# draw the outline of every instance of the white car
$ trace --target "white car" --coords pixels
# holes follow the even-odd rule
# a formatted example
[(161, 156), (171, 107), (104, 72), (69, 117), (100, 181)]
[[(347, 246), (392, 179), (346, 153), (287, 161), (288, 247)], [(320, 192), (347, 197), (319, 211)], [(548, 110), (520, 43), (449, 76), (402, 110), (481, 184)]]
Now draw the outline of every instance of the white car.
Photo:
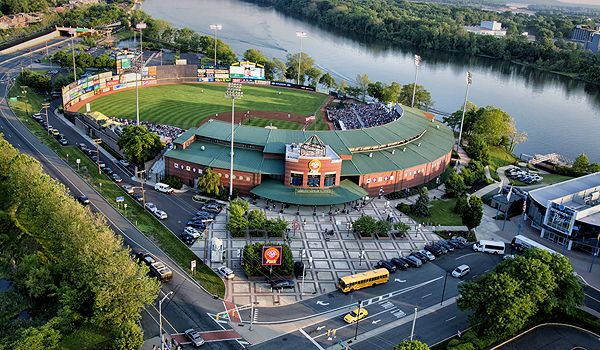
[(229, 268), (225, 266), (220, 266), (217, 270), (219, 274), (221, 274), (224, 278), (229, 280), (234, 278), (235, 276), (232, 270)]
[(135, 192), (133, 186), (129, 184), (125, 184), (121, 186), (128, 194), (133, 194)]
[(161, 220), (167, 219), (168, 217), (167, 213), (165, 211), (157, 209), (153, 212), (156, 217)]
[(124, 159), (121, 160), (119, 160), (119, 163), (124, 166), (127, 167), (131, 164), (126, 160)]
[(430, 252), (425, 250), (420, 250), (419, 252), (427, 257), (428, 260), (431, 261), (435, 260), (435, 256)]
[(153, 213), (158, 210), (158, 209), (155, 204), (151, 202), (147, 202), (145, 205), (146, 209)]
[(459, 266), (454, 270), (452, 272), (452, 276), (456, 278), (460, 278), (466, 275), (470, 272), (470, 268), (468, 265), (464, 265), (464, 264)]
[(184, 228), (184, 234), (187, 234), (191, 236), (196, 239), (200, 238), (202, 236), (202, 232), (198, 230), (193, 227), (188, 226)]

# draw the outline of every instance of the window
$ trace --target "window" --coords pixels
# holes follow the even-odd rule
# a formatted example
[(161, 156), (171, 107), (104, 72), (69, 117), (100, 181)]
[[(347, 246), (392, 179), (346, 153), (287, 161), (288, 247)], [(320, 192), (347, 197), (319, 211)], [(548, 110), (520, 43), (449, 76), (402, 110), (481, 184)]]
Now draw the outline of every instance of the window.
[(291, 173), (290, 180), (290, 185), (293, 186), (302, 186), (303, 184), (303, 174), (299, 173)]
[(326, 174), (324, 180), (324, 186), (326, 187), (335, 186), (336, 173), (332, 174)]
[(321, 175), (308, 175), (308, 186), (311, 187), (320, 187), (320, 183)]

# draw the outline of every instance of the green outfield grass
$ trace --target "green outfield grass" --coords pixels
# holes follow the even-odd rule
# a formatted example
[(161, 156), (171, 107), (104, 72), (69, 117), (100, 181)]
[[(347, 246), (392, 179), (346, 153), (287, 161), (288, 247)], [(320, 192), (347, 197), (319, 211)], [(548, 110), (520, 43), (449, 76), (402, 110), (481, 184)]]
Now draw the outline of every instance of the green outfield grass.
[[(188, 84), (153, 86), (139, 89), (140, 119), (185, 128), (196, 126), (201, 121), (218, 113), (231, 113), (231, 100), (225, 97), (226, 84)], [(319, 109), (327, 99), (326, 95), (297, 90), (259, 86), (250, 86), (244, 85), (242, 89), (244, 94), (242, 98), (236, 100), (236, 110), (272, 111), (305, 115), (320, 114)], [(135, 119), (135, 88), (99, 98), (90, 103), (92, 111), (99, 111), (107, 115), (131, 119)]]
[(248, 125), (252, 126), (263, 127), (271, 125), (280, 129), (285, 129), (298, 130), (304, 126), (298, 123), (284, 120), (271, 119), (256, 117), (246, 119), (241, 123), (244, 125)]

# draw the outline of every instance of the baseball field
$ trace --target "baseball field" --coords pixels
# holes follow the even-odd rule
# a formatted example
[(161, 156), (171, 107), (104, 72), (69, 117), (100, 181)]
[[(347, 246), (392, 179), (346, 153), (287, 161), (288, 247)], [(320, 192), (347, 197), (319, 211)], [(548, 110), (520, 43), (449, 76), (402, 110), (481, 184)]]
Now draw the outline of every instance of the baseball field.
[[(168, 125), (177, 126), (185, 129), (196, 126), (206, 119), (213, 118), (224, 119), (225, 115), (231, 116), (231, 99), (225, 96), (226, 84), (208, 84), (184, 84), (152, 86), (139, 89), (140, 119)], [(306, 116), (316, 115), (319, 121), (321, 114), (320, 109), (327, 100), (327, 95), (290, 89), (242, 85), (243, 97), (235, 100), (236, 112), (236, 120), (239, 115), (246, 124), (261, 126), (271, 125), (280, 127), (286, 125), (293, 129), (302, 128), (301, 124), (291, 122), (303, 120)], [(110, 116), (131, 119), (135, 119), (135, 89), (131, 89), (98, 98), (90, 102), (91, 111), (98, 111)], [(246, 122), (244, 116), (249, 110), (252, 121)], [(81, 110), (86, 110), (84, 105)]]

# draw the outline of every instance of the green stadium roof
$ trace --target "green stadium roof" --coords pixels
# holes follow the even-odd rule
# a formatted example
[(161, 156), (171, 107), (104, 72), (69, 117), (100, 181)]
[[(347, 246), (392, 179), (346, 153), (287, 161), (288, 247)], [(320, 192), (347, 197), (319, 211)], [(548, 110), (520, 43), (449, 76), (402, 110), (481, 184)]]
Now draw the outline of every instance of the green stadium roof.
[(288, 203), (294, 205), (333, 205), (350, 202), (362, 198), (368, 194), (364, 189), (347, 179), (340, 182), (340, 186), (334, 188), (322, 190), (317, 190), (313, 193), (308, 189), (299, 189), (285, 186), (282, 182), (273, 180), (267, 180), (252, 189), (251, 193), (261, 197), (273, 200), (279, 202)]
[[(342, 161), (342, 175), (346, 176), (400, 170), (431, 162), (442, 157), (450, 152), (454, 143), (453, 131), (440, 122), (426, 119), (421, 111), (403, 106), (404, 112), (402, 117), (385, 125), (365, 129), (326, 131), (311, 131), (271, 129), (242, 125), (235, 125), (235, 138), (236, 148), (234, 160), (234, 169), (242, 171), (278, 175), (283, 174), (284, 160), (278, 159), (264, 158), (260, 150), (252, 150), (239, 146), (248, 145), (264, 148), (264, 153), (271, 153), (285, 155), (285, 145), (293, 143), (300, 144), (313, 135), (317, 135), (325, 143), (341, 156), (351, 155), (353, 159)], [(197, 137), (223, 141), (221, 145), (197, 139), (186, 149), (172, 149), (165, 156), (211, 167), (229, 168), (229, 149), (226, 143), (230, 141), (231, 124), (224, 122), (212, 120), (197, 128), (191, 128), (176, 140), (174, 144), (181, 144), (195, 134)], [(357, 147), (372, 147), (410, 139), (422, 133), (421, 137), (408, 143), (383, 150), (357, 151)], [(201, 151), (201, 146), (205, 146), (205, 150)]]

